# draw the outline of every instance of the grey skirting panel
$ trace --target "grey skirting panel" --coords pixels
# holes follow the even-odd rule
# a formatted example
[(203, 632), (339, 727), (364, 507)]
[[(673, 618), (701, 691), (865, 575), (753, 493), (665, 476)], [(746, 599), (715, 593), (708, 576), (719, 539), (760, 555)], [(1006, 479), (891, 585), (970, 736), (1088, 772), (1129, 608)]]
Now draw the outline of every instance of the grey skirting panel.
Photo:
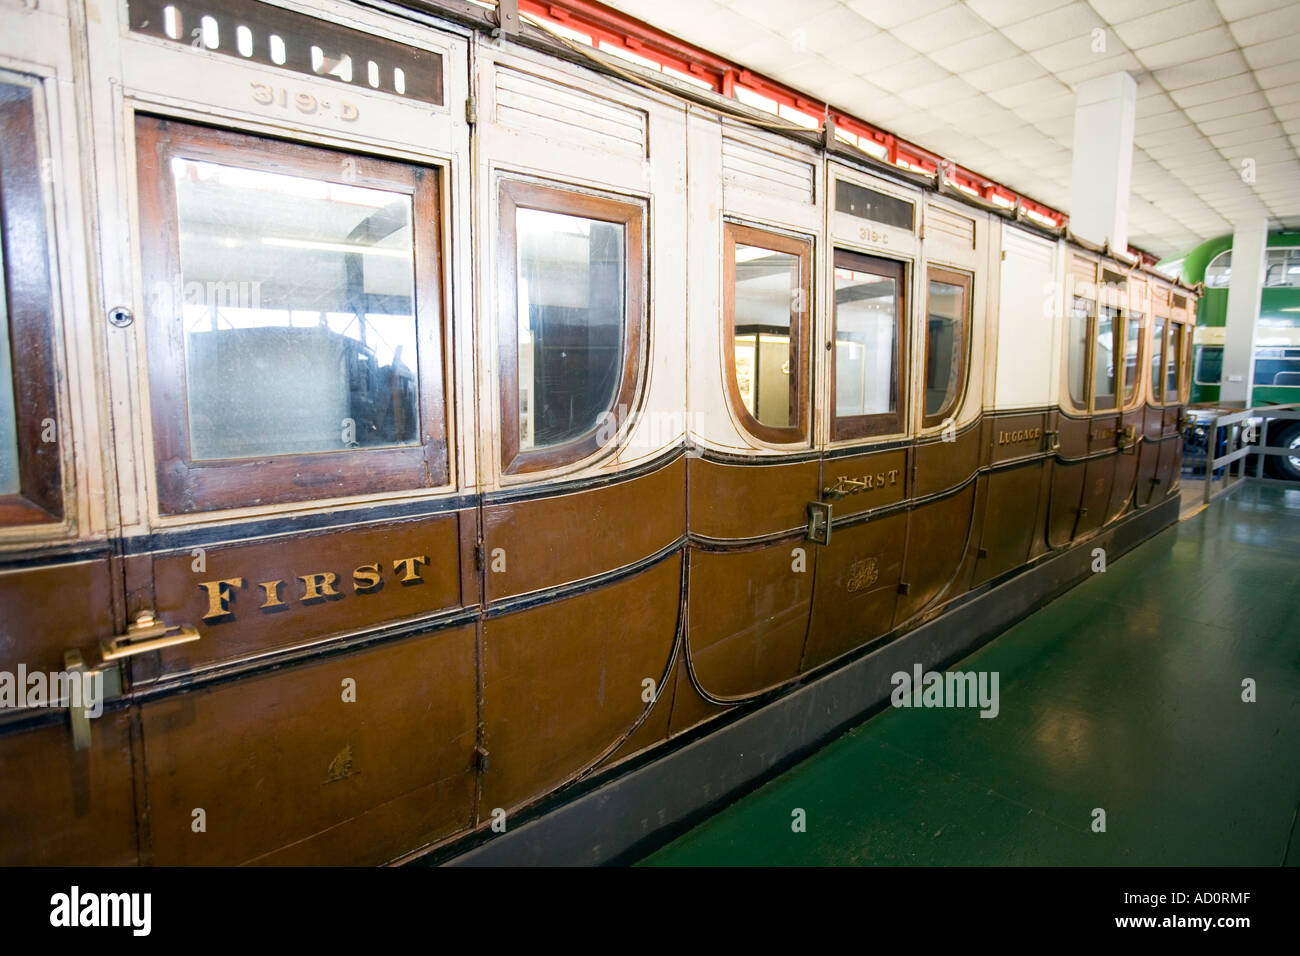
[(1093, 548), (1105, 548), (1108, 563), (1178, 520), (1179, 498), (1175, 494), (1161, 504), (1139, 511), (1098, 535), (1044, 561), (867, 654), (661, 756), (621, 773), (616, 768), (608, 781), (447, 861), (447, 865), (595, 865), (629, 858), (637, 849), (655, 847), (663, 838), (735, 799), (821, 744), (887, 704), (892, 690), (890, 675), (919, 663), (929, 671), (951, 666), (1019, 620), (1092, 574)]

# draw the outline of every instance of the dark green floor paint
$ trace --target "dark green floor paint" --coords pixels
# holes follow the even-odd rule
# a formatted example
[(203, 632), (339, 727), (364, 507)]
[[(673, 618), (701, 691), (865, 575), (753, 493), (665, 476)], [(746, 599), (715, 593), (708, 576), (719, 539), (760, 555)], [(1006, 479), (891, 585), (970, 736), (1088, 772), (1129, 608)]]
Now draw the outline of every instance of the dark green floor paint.
[[(1000, 714), (983, 720), (975, 709), (887, 709), (643, 860), (642, 865), (1107, 865), (1300, 865), (1297, 811), (1300, 806), (1300, 492), (1250, 485), (1157, 536), (954, 666), (954, 670), (999, 672)], [(1242, 702), (1242, 680), (1256, 680), (1257, 703)], [(1106, 812), (1106, 832), (1091, 829), (1095, 807)], [(806, 813), (806, 832), (791, 829), (795, 809)]]

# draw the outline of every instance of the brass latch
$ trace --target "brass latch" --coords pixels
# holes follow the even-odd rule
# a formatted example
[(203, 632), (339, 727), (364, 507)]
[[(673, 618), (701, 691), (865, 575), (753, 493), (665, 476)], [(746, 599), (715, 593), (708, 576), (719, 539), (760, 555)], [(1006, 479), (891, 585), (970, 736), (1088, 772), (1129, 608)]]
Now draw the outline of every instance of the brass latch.
[(1116, 447), (1124, 454), (1135, 454), (1138, 442), (1136, 424), (1131, 423), (1125, 425), (1116, 432)]
[(1044, 430), (1045, 451), (1054, 452), (1060, 449), (1059, 431), (1055, 430)]
[(807, 539), (827, 546), (830, 540), (832, 520), (832, 506), (829, 502), (816, 501), (807, 503), (808, 523), (806, 535)]
[(835, 483), (822, 490), (822, 497), (827, 499), (836, 500), (854, 494), (869, 490), (872, 486), (866, 482), (845, 477), (839, 477)]
[(199, 640), (201, 635), (194, 627), (187, 625), (168, 626), (159, 620), (153, 610), (139, 612), (135, 621), (128, 628), (126, 634), (118, 635), (101, 642), (100, 648), (103, 661), (115, 661), (138, 654), (160, 650), (167, 647)]

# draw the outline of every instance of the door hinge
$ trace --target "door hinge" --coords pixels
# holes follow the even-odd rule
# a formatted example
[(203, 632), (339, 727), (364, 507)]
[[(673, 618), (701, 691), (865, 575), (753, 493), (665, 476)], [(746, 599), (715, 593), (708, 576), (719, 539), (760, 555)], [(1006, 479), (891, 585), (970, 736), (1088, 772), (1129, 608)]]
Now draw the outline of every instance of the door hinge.
[(489, 768), (489, 752), (484, 748), (480, 746), (475, 748), (475, 760), (477, 772), (487, 772)]
[(466, 123), (471, 126), (477, 124), (477, 102), (475, 97), (471, 96), (466, 99), (465, 106), (465, 115)]
[(475, 543), (474, 552), (475, 570), (482, 571), (485, 565), (485, 554), (484, 547), (482, 542)]

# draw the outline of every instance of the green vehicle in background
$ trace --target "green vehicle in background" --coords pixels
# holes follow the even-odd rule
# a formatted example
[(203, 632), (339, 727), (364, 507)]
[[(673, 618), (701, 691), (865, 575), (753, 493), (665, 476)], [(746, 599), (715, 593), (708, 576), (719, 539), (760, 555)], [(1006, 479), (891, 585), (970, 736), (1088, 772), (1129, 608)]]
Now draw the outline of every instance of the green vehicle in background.
[[(1300, 402), (1300, 231), (1278, 231), (1268, 235), (1260, 314), (1256, 329), (1252, 407)], [(1180, 273), (1187, 284), (1204, 283), (1205, 291), (1198, 301), (1190, 400), (1193, 405), (1213, 405), (1219, 402), (1229, 283), (1232, 263), (1232, 235), (1228, 235), (1204, 242), (1180, 259), (1163, 260), (1157, 267), (1171, 275)], [(1300, 457), (1269, 456), (1265, 466), (1276, 477), (1300, 480)], [(1300, 451), (1300, 422), (1288, 424), (1285, 431), (1267, 436), (1270, 444), (1290, 445)]]

